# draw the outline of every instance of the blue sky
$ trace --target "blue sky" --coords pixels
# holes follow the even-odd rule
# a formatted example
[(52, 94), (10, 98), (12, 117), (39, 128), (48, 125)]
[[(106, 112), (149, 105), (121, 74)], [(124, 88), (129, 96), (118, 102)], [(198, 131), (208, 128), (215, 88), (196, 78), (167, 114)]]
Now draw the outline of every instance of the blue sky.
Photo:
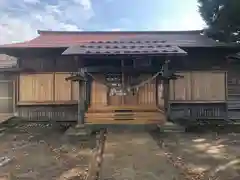
[(197, 0), (0, 0), (0, 44), (28, 40), (35, 37), (37, 29), (46, 30), (66, 30), (73, 31), (94, 30), (113, 31), (152, 30), (189, 30), (202, 29), (205, 25), (198, 12), (197, 4)]

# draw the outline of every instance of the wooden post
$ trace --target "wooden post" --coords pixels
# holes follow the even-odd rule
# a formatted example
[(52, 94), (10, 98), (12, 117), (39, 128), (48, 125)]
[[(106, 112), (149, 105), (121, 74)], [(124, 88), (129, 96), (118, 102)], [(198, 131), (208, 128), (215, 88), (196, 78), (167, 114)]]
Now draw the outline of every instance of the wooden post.
[(85, 97), (85, 88), (86, 90), (85, 86), (84, 88), (85, 84), (83, 81), (78, 81), (79, 87), (79, 92), (78, 107), (78, 126), (80, 126), (84, 125), (85, 121), (85, 100), (86, 102)]
[(164, 90), (163, 88), (164, 102), (164, 108), (167, 113), (169, 106), (169, 91), (170, 93), (169, 86), (169, 81), (171, 77), (168, 76), (172, 74), (169, 74), (169, 62), (171, 62), (167, 59), (166, 58), (165, 64), (163, 66), (163, 84)]
[(86, 83), (88, 80), (85, 73), (84, 72), (82, 73), (78, 72), (78, 74), (70, 77), (65, 80), (77, 81), (79, 86), (79, 96), (78, 100), (77, 123), (76, 128), (69, 128), (67, 132), (66, 133), (71, 136), (78, 136), (87, 137), (88, 133), (89, 134), (85, 127), (85, 113), (87, 109), (86, 96)]
[(163, 88), (164, 102), (164, 109), (167, 113), (168, 110), (169, 104), (169, 79), (164, 79), (163, 82)]
[[(123, 72), (124, 64), (124, 60), (121, 60), (121, 65), (122, 71), (121, 69), (121, 74), (122, 82), (121, 80), (122, 85), (121, 83), (122, 88), (121, 86), (122, 90), (124, 90), (123, 94), (124, 93), (125, 93), (125, 80), (124, 76), (125, 74)], [(125, 96), (123, 95), (121, 97), (121, 105), (125, 105)]]
[(87, 88), (87, 82), (88, 80), (85, 73), (83, 73), (83, 76), (84, 80), (79, 79), (78, 81), (79, 87), (79, 91), (78, 108), (78, 127), (84, 126), (85, 122), (85, 115), (87, 108), (88, 103), (87, 102), (87, 96), (86, 92)]

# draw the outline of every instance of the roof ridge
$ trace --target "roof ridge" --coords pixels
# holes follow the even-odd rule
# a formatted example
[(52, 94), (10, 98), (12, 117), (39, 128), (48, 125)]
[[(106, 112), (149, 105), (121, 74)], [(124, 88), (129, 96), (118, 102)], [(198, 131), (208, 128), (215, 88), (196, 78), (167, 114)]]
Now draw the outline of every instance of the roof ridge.
[(43, 30), (39, 30), (37, 31), (39, 35), (50, 34), (170, 34), (168, 33), (172, 34), (176, 33), (181, 34), (195, 34), (200, 33), (204, 30), (195, 30), (177, 31), (55, 31)]

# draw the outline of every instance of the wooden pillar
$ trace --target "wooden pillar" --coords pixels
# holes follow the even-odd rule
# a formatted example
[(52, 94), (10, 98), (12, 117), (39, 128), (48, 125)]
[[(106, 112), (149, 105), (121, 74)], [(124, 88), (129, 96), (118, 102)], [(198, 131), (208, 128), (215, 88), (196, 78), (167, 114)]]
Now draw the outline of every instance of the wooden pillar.
[(82, 75), (83, 79), (79, 79), (78, 83), (79, 85), (79, 91), (78, 108), (78, 125), (84, 125), (85, 123), (85, 114), (88, 108), (89, 104), (90, 94), (90, 90), (88, 85), (89, 81), (89, 79), (86, 74), (86, 73), (83, 72)]
[(81, 81), (78, 81), (79, 87), (79, 92), (78, 107), (78, 125), (84, 125), (85, 121), (85, 106), (86, 102), (85, 97), (85, 82)]
[(77, 115), (78, 115), (77, 120), (77, 124), (75, 128), (69, 128), (66, 134), (70, 135), (86, 137), (89, 133), (86, 129), (85, 126), (85, 113), (87, 109), (86, 96), (86, 83), (88, 80), (86, 76), (86, 74), (83, 70), (83, 72), (78, 72), (77, 74), (73, 75), (70, 77), (66, 78), (66, 80), (70, 80), (73, 81), (78, 82), (79, 88), (78, 108)]
[[(124, 77), (125, 73), (124, 75), (123, 70), (121, 72), (122, 79), (121, 84), (122, 82), (122, 90), (123, 88), (125, 92), (125, 79)], [(121, 105), (125, 105), (125, 97), (123, 94), (121, 97)], [(123, 69), (124, 67), (124, 60), (121, 60), (121, 68)], [(123, 93), (125, 93), (124, 91)]]
[(169, 104), (169, 79), (164, 79), (163, 82), (163, 88), (164, 102), (164, 109), (167, 113), (168, 110)]
[(69, 80), (73, 81), (78, 82), (79, 88), (78, 108), (77, 115), (77, 124), (80, 125), (84, 125), (85, 121), (84, 119), (85, 117), (85, 113), (87, 109), (87, 105), (88, 105), (86, 101), (87, 100), (86, 97), (87, 83), (88, 79), (87, 78), (86, 73), (82, 72), (78, 72), (78, 73), (67, 78), (66, 77), (67, 82)]
[(156, 93), (155, 91), (156, 101), (156, 106), (159, 107), (159, 85), (161, 82), (159, 76), (156, 77), (155, 85), (155, 89)]
[(86, 99), (85, 97), (86, 101), (86, 105), (87, 103), (86, 110), (87, 110), (90, 105), (91, 97), (91, 84), (90, 77), (88, 76), (86, 76), (85, 89)]
[(163, 77), (163, 87), (164, 103), (164, 108), (167, 113), (169, 106), (169, 97), (170, 91), (169, 86), (169, 82), (172, 75), (170, 70), (169, 69), (169, 64), (170, 60), (168, 59), (166, 59), (165, 64), (164, 64), (162, 69), (163, 71), (162, 75)]

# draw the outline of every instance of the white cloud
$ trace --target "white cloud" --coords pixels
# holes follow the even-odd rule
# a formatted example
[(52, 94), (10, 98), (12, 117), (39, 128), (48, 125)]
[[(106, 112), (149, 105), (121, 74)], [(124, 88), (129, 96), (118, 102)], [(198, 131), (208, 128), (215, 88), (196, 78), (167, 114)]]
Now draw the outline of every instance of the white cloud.
[(183, 5), (181, 1), (177, 1), (173, 3), (173, 1), (168, 1), (171, 2), (171, 8), (174, 13), (169, 13), (169, 16), (162, 18), (159, 13), (159, 15), (158, 19), (159, 19), (156, 24), (155, 27), (153, 26), (154, 29), (159, 30), (198, 30), (203, 29), (206, 25), (201, 16), (198, 10), (198, 1), (196, 0), (185, 0)]
[(40, 3), (40, 0), (22, 0), (26, 3), (35, 4)]
[(92, 7), (91, 0), (72, 0), (77, 4), (78, 4), (82, 5), (85, 10), (90, 10)]
[[(0, 19), (1, 24), (0, 25), (0, 44), (23, 41), (24, 40), (28, 40), (36, 36), (36, 30), (28, 23), (23, 22), (21, 19), (13, 18), (11, 18), (6, 15), (5, 16), (1, 16)], [(1, 23), (4, 22), (5, 22), (5, 24)]]
[(109, 31), (122, 31), (122, 29), (120, 28), (114, 28)]
[[(90, 0), (58, 0), (56, 4), (52, 5), (45, 3), (41, 2), (35, 6), (30, 6), (26, 3), (34, 4), (39, 2), (36, 0), (17, 0), (19, 1), (11, 0), (1, 0), (0, 7), (0, 44), (24, 41), (25, 40), (29, 40), (33, 38), (37, 35), (37, 30), (52, 30), (75, 31), (79, 31), (89, 20), (94, 14), (92, 9), (92, 5)], [(20, 6), (23, 8), (15, 8)], [(24, 5), (23, 3), (27, 1)], [(12, 5), (14, 1), (14, 6)]]
[(161, 30), (165, 31), (169, 30), (171, 31), (176, 30), (174, 31), (195, 30), (200, 30), (204, 28), (206, 26), (204, 21), (199, 17), (193, 16), (187, 16), (183, 17), (180, 17), (178, 20), (177, 18), (173, 24), (173, 19), (169, 19), (161, 20), (160, 26), (156, 27), (157, 30)]
[(182, 7), (181, 11), (167, 18), (163, 19), (159, 18), (159, 23), (156, 28), (158, 30), (179, 30), (177, 31), (186, 30), (200, 30), (207, 26), (201, 17), (198, 11), (198, 7), (196, 3), (190, 4), (189, 2), (189, 7), (183, 6)]

